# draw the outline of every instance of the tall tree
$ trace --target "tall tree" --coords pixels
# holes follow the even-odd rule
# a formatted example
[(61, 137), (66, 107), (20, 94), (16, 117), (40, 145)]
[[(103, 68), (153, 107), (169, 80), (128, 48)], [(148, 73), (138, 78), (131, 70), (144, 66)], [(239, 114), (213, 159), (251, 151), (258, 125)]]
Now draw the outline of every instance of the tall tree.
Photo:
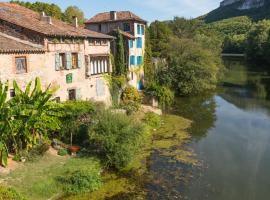
[(144, 62), (144, 76), (146, 83), (146, 84), (152, 82), (154, 79), (154, 72), (155, 74), (154, 66), (152, 60), (152, 51), (151, 47), (150, 38), (149, 28), (147, 27), (145, 30), (145, 45)]
[(69, 22), (67, 23), (71, 23), (73, 22), (73, 18), (74, 16), (78, 18), (78, 22), (80, 25), (84, 24), (84, 22), (85, 20), (83, 11), (81, 10), (76, 6), (69, 6), (65, 11), (63, 14), (63, 17), (64, 21)]
[(125, 58), (124, 43), (122, 34), (121, 34), (119, 29), (118, 28), (116, 35), (116, 47), (115, 64), (115, 75), (126, 75), (127, 71), (126, 63), (125, 62)]

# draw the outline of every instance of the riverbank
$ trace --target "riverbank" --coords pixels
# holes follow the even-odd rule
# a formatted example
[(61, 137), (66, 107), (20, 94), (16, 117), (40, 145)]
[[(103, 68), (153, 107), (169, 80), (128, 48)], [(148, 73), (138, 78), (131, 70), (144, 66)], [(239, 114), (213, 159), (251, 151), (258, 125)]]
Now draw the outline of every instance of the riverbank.
[[(138, 116), (143, 123), (148, 123), (147, 127), (149, 134), (145, 142), (144, 147), (128, 166), (119, 172), (110, 170), (103, 171), (102, 176), (103, 186), (98, 190), (91, 193), (61, 198), (66, 199), (86, 200), (91, 199), (95, 200), (110, 199), (145, 199), (147, 192), (145, 187), (147, 183), (152, 181), (149, 172), (149, 165), (150, 167), (149, 158), (153, 152), (159, 152), (161, 155), (172, 158), (172, 160), (179, 161), (191, 164), (196, 164), (196, 160), (193, 158), (193, 154), (183, 146), (191, 139), (187, 131), (187, 130), (191, 125), (191, 121), (185, 119), (177, 116), (169, 115), (161, 116), (160, 127), (154, 127), (153, 122), (148, 122), (144, 121), (144, 116), (140, 113)], [(85, 159), (78, 159), (68, 156), (63, 157), (47, 152), (45, 156), (38, 161), (33, 163), (27, 163), (20, 166), (8, 175), (1, 175), (0, 177), (2, 184), (15, 188), (20, 193), (29, 199), (59, 199), (59, 185), (55, 184), (54, 179), (58, 176), (65, 172), (66, 168), (72, 167), (78, 169), (83, 166), (91, 164)]]

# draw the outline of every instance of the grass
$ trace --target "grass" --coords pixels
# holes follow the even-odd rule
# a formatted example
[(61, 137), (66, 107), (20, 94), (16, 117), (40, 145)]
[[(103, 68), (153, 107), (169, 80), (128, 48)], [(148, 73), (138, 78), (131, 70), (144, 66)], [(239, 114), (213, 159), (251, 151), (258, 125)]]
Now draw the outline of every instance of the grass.
[(38, 161), (31, 163), (26, 163), (11, 173), (7, 176), (0, 176), (0, 179), (4, 179), (3, 184), (14, 188), (25, 197), (30, 200), (43, 200), (62, 195), (62, 189), (60, 184), (55, 180), (59, 176), (64, 175), (67, 170), (78, 169), (82, 169), (97, 164), (97, 162), (94, 158), (88, 159), (79, 158), (63, 157), (50, 154), (46, 153), (47, 154)]
[[(32, 163), (27, 163), (21, 166), (7, 176), (0, 176), (0, 181), (4, 179), (4, 184), (14, 188), (29, 200), (43, 200), (47, 199), (70, 200), (96, 200), (113, 199), (138, 200), (145, 199), (146, 192), (144, 188), (145, 181), (152, 180), (148, 173), (148, 158), (154, 150), (159, 152), (163, 156), (171, 157), (173, 162), (178, 161), (190, 164), (196, 164), (193, 153), (184, 147), (187, 142), (190, 141), (190, 136), (186, 130), (191, 126), (191, 121), (184, 119), (184, 118), (172, 115), (166, 115), (162, 117), (162, 126), (157, 130), (153, 127), (148, 126), (145, 140), (145, 144), (141, 151), (133, 161), (124, 169), (121, 172), (117, 173), (111, 171), (103, 173), (102, 178), (103, 185), (100, 189), (94, 192), (70, 197), (63, 196), (62, 187), (56, 180), (57, 177), (64, 175), (67, 170), (78, 169), (84, 169), (99, 163), (93, 158), (79, 158), (63, 157), (46, 153), (44, 157), (39, 160)], [(145, 116), (138, 114), (137, 119), (141, 119)]]

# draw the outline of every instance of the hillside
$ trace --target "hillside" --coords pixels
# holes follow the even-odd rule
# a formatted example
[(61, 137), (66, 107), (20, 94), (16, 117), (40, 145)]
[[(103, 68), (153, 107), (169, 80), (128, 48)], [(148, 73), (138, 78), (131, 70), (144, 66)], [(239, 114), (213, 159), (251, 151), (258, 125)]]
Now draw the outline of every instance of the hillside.
[(265, 19), (270, 19), (270, 0), (224, 0), (226, 1), (222, 1), (220, 7), (214, 10), (202, 17), (202, 19), (203, 17), (207, 23), (212, 22), (233, 17), (242, 16), (248, 16), (255, 20)]

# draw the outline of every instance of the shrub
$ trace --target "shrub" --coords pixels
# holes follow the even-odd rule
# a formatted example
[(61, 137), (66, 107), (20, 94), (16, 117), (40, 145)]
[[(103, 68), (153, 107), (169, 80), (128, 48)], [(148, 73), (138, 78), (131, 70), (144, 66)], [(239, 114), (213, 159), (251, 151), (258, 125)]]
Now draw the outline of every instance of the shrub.
[(144, 127), (141, 123), (137, 122), (131, 117), (126, 116), (125, 114), (121, 114), (113, 113), (109, 111), (104, 111), (98, 115), (96, 123), (91, 127), (90, 132), (90, 142), (96, 146), (92, 146), (93, 150), (96, 150), (101, 157), (104, 158), (106, 165), (120, 170), (129, 164), (135, 156), (139, 151), (143, 143), (145, 135), (145, 131)]
[(96, 111), (96, 104), (90, 101), (67, 101), (69, 102), (62, 103), (63, 109), (62, 107), (63, 116), (61, 119), (63, 125), (61, 130), (58, 136), (60, 140), (66, 143), (75, 143), (79, 144), (84, 141), (88, 139), (88, 126), (87, 126), (91, 121), (92, 117)]
[(130, 114), (139, 110), (141, 102), (142, 99), (140, 94), (137, 89), (131, 86), (129, 86), (125, 88), (122, 94), (121, 100), (122, 98), (122, 104), (121, 104), (123, 108), (127, 110), (128, 114)]
[(7, 188), (3, 186), (0, 186), (0, 200), (27, 200), (23, 197), (13, 189), (11, 188)]
[(58, 152), (59, 157), (60, 156), (64, 156), (68, 155), (68, 153), (67, 149), (60, 149)]
[(174, 99), (174, 94), (168, 87), (159, 85), (160, 84), (154, 83), (150, 83), (145, 90), (145, 94), (150, 96), (153, 97), (157, 98), (157, 99), (159, 103), (160, 107), (164, 108), (171, 105), (173, 103)]
[(42, 143), (42, 144), (37, 145), (33, 147), (30, 151), (26, 153), (26, 159), (29, 161), (34, 161), (43, 156), (44, 156), (45, 153), (49, 150), (50, 146), (50, 145), (46, 143)]
[(98, 189), (99, 189), (102, 184), (101, 178), (100, 174), (101, 170), (100, 166), (94, 161), (93, 160), (93, 164), (81, 167), (78, 169), (74, 168), (74, 167), (68, 170), (61, 176), (57, 178), (57, 180), (63, 187), (63, 191), (67, 194), (78, 194), (83, 193), (92, 192)]
[(161, 125), (161, 120), (160, 116), (152, 112), (149, 112), (148, 114), (147, 112), (143, 120), (145, 123), (153, 128), (159, 128)]

